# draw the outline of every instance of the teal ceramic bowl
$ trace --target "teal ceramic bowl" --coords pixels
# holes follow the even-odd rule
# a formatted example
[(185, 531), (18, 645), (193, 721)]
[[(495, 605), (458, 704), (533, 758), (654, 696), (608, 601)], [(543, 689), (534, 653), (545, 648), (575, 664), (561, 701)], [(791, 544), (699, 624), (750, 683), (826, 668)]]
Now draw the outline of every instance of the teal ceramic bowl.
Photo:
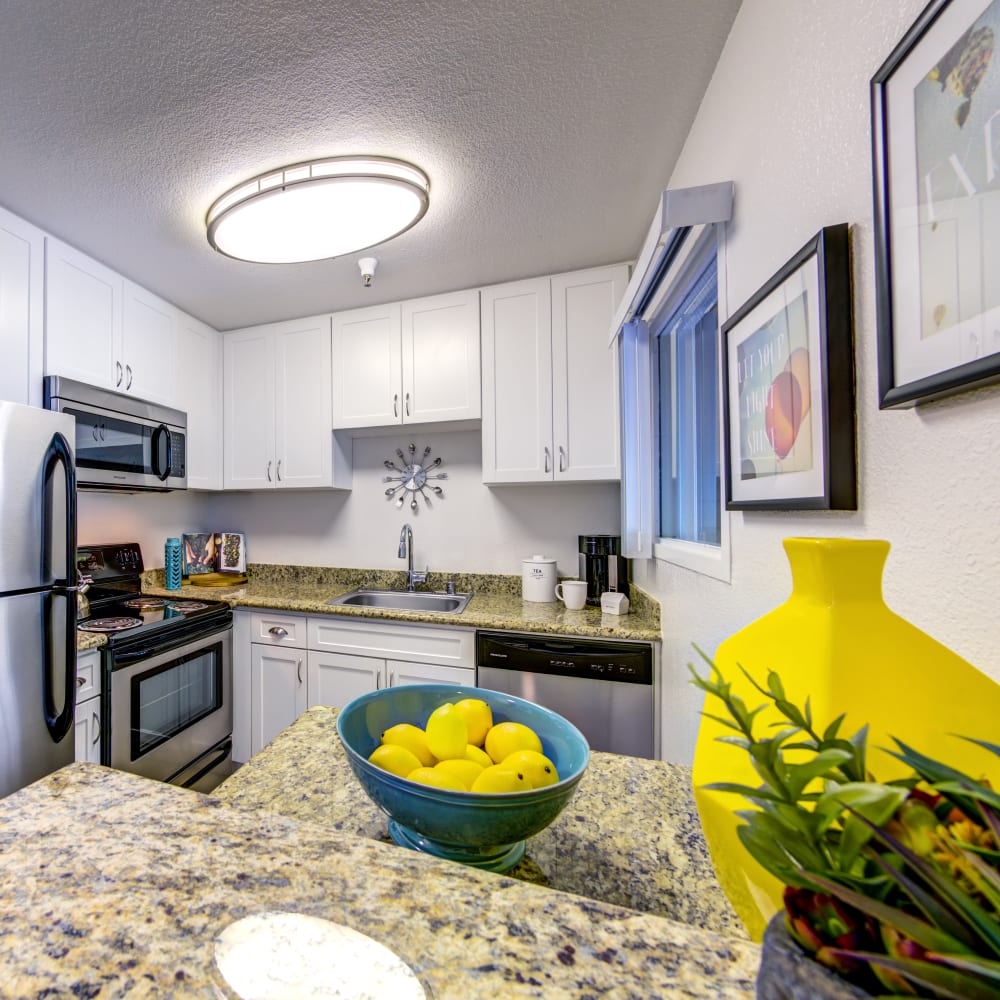
[[(508, 870), (524, 857), (524, 840), (548, 826), (568, 803), (589, 761), (589, 746), (578, 729), (558, 714), (524, 699), (480, 688), (435, 684), (424, 684), (386, 688), (358, 697), (341, 710), (336, 724), (351, 767), (366, 793), (389, 817), (389, 832), (397, 844), (440, 857), (496, 872)], [(515, 721), (531, 727), (539, 735), (545, 755), (553, 761), (561, 778), (557, 784), (535, 790), (502, 794), (482, 794), (433, 788), (399, 777), (370, 764), (367, 758), (380, 742), (382, 732), (396, 723), (410, 723), (424, 728), (432, 711), (445, 702), (454, 702), (465, 698), (480, 698), (491, 706), (494, 722)]]

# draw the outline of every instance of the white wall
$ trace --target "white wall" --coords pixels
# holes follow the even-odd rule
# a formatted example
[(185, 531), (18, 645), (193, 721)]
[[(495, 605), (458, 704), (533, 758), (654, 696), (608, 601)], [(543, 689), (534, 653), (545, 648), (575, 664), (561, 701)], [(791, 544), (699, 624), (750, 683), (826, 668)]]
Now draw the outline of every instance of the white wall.
[[(479, 430), (414, 434), (401, 430), (355, 440), (353, 491), (270, 491), (255, 493), (136, 495), (80, 494), (80, 543), (139, 540), (147, 566), (162, 566), (164, 538), (187, 531), (228, 530), (246, 532), (249, 559), (253, 562), (388, 569), (406, 568), (397, 555), (400, 527), (408, 521), (413, 526), (415, 568), (452, 572), (521, 574), (521, 560), (536, 553), (557, 556), (559, 573), (575, 576), (578, 533), (616, 533), (619, 525), (619, 490), (616, 484), (485, 487), (482, 483), (481, 436)], [(427, 509), (420, 498), (417, 513), (386, 500), (383, 460), (397, 461), (395, 448), (406, 450), (412, 440), (421, 455), (426, 444), (432, 446), (431, 458), (441, 457), (449, 479), (439, 482), (447, 494)]]
[(922, 9), (926, 0), (745, 0), (670, 182), (677, 187), (727, 180), (736, 182), (735, 215), (725, 237), (728, 309), (732, 313), (821, 227), (847, 221), (851, 226), (857, 378), (859, 509), (857, 513), (732, 513), (732, 583), (726, 585), (656, 561), (636, 566), (636, 577), (662, 599), (664, 615), (664, 757), (684, 761), (691, 760), (702, 700), (687, 682), (686, 663), (693, 660), (692, 641), (711, 652), (720, 641), (784, 600), (790, 591), (790, 575), (780, 540), (791, 535), (885, 538), (892, 544), (884, 578), (886, 602), (898, 613), (1000, 681), (1000, 467), (995, 446), (1000, 437), (1000, 388), (986, 389), (904, 411), (878, 410), (868, 81)]

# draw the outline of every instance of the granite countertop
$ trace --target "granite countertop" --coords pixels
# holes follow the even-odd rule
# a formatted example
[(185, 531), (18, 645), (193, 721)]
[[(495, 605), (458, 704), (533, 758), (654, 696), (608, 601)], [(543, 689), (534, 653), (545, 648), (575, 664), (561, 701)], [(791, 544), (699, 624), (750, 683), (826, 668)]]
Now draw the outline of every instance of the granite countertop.
[(107, 643), (106, 635), (99, 633), (92, 633), (77, 631), (77, 653), (104, 647)]
[(631, 612), (623, 616), (603, 614), (599, 608), (588, 607), (578, 611), (567, 610), (561, 603), (544, 604), (522, 601), (520, 576), (478, 576), (466, 574), (430, 574), (424, 590), (444, 590), (446, 580), (452, 579), (458, 592), (472, 591), (474, 595), (462, 613), (421, 612), (358, 607), (329, 606), (328, 601), (363, 585), (404, 590), (405, 572), (264, 565), (250, 566), (247, 584), (231, 587), (201, 587), (185, 584), (179, 592), (165, 589), (162, 570), (147, 571), (143, 578), (142, 592), (154, 595), (228, 601), (232, 607), (256, 607), (312, 614), (328, 614), (429, 623), (449, 626), (496, 629), (654, 642), (661, 641), (659, 604), (633, 584), (631, 591)]
[[(657, 761), (593, 751), (588, 768), (566, 808), (549, 827), (527, 841), (526, 858), (507, 874), (514, 878), (672, 919), (704, 929), (746, 938), (746, 933), (716, 879), (695, 806), (689, 767)], [(215, 795), (241, 808), (270, 811), (370, 839), (390, 842), (385, 814), (370, 800), (354, 776), (336, 730), (337, 709), (314, 706), (215, 790)]]
[(760, 952), (753, 943), (647, 914), (494, 875), (265, 810), (242, 809), (221, 800), (90, 764), (73, 764), (0, 801), (0, 992), (16, 997), (230, 997), (213, 966), (214, 937), (234, 920), (266, 911), (291, 911), (344, 923), (386, 945), (411, 966), (433, 1000), (537, 997), (696, 998), (703, 1000), (751, 1000)]

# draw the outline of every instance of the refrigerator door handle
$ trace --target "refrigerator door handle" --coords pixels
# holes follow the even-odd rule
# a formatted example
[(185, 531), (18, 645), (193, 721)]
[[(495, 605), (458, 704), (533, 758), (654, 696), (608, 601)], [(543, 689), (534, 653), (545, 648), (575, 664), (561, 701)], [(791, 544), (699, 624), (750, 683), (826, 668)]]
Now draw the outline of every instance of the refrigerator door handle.
[[(43, 695), (46, 724), (53, 742), (60, 743), (72, 728), (75, 700), (76, 656), (75, 642), (76, 628), (76, 480), (72, 451), (65, 437), (57, 432), (52, 438), (43, 461), (42, 534), (42, 563), (43, 579), (52, 562), (53, 525), (52, 480), (56, 465), (63, 465), (65, 493), (65, 561), (63, 579), (56, 578), (54, 591), (44, 596), (44, 620), (42, 632), (44, 673)], [(57, 713), (53, 674), (53, 599), (60, 596), (65, 602), (64, 648), (62, 652), (62, 709)]]

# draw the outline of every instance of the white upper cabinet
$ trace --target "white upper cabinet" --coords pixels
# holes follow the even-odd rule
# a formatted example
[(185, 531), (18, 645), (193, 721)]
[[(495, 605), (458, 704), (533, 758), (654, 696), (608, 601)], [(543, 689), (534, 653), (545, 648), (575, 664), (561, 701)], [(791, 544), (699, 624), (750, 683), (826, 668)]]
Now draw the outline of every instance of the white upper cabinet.
[(349, 459), (331, 430), (331, 341), (329, 316), (319, 316), (223, 334), (224, 460), (224, 489), (246, 489), (350, 487)]
[(479, 360), (479, 292), (472, 290), (333, 314), (333, 427), (354, 428), (478, 419), (481, 415)]
[(185, 314), (179, 314), (177, 326), (177, 361), (174, 393), (175, 405), (187, 413), (187, 480), (189, 489), (218, 490), (222, 488), (222, 389), (221, 338), (216, 330)]
[(178, 309), (130, 281), (124, 280), (122, 343), (119, 359), (124, 368), (124, 378), (120, 390), (141, 398), (176, 405), (175, 397)]
[(123, 280), (121, 276), (58, 240), (46, 236), (45, 244), (46, 262), (45, 296), (46, 300), (45, 373), (52, 375), (60, 375), (113, 390), (125, 391), (125, 367), (121, 360)]
[(490, 287), (482, 290), (483, 420), (483, 479), (488, 484), (560, 481), (614, 480), (620, 478), (618, 355), (608, 347), (608, 333), (613, 314), (627, 284), (628, 268), (624, 264)]
[(45, 287), (46, 313), (45, 342), (45, 373), (62, 376), (169, 405), (175, 405), (174, 396), (177, 342), (177, 309), (96, 261), (49, 236), (45, 241), (46, 266)]
[(43, 345), (44, 251), (44, 233), (0, 208), (0, 357), (4, 358), (0, 371), (0, 400), (41, 406), (41, 388)]
[(335, 313), (332, 318), (332, 386), (333, 428), (353, 428), (392, 425), (401, 422), (401, 309), (398, 303)]
[(402, 349), (402, 422), (417, 423), (477, 419), (481, 417), (479, 290), (472, 290), (423, 298), (401, 303)]

